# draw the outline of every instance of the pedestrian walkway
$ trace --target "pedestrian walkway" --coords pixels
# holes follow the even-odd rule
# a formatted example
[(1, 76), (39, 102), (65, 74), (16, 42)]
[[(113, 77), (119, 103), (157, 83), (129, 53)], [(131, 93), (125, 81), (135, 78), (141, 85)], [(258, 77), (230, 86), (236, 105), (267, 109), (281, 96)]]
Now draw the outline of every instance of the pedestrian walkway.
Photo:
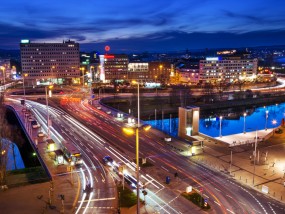
[[(206, 166), (216, 171), (223, 173), (241, 183), (262, 192), (262, 187), (269, 189), (268, 193), (263, 193), (280, 201), (285, 202), (285, 144), (285, 128), (280, 126), (281, 134), (273, 133), (273, 129), (261, 130), (238, 134), (213, 138), (209, 137), (204, 139), (203, 153), (192, 156), (189, 151), (189, 143), (182, 139), (172, 138), (171, 143), (164, 142), (171, 149), (184, 156), (189, 156), (193, 161)], [(156, 136), (156, 139), (162, 140), (168, 135), (158, 130), (152, 129), (148, 132)], [(254, 159), (255, 141), (256, 143), (256, 159), (254, 165)], [(231, 158), (231, 150), (232, 152), (232, 164), (230, 164)], [(173, 145), (171, 148), (169, 144)]]
[(51, 177), (50, 181), (36, 184), (30, 184), (13, 188), (9, 188), (8, 190), (0, 192), (0, 207), (1, 213), (25, 214), (36, 213), (57, 213), (61, 212), (70, 213), (74, 213), (75, 208), (80, 191), (80, 183), (79, 178), (76, 172), (72, 174), (67, 171), (67, 167), (64, 165), (58, 166), (55, 162), (51, 153), (48, 153), (46, 149), (47, 146), (44, 140), (46, 138), (38, 136), (39, 129), (33, 129), (25, 116), (25, 112), (22, 111), (22, 106), (11, 103), (5, 103), (12, 107), (17, 115), (19, 121), (25, 129), (26, 134), (30, 139), (30, 141), (40, 159), (42, 159), (43, 163)]
[(235, 146), (247, 144), (255, 143), (257, 138), (257, 142), (260, 142), (266, 140), (272, 135), (273, 135), (273, 129), (268, 129), (264, 130), (259, 130), (248, 132), (230, 135), (218, 137), (214, 138), (224, 143), (229, 144), (229, 146)]

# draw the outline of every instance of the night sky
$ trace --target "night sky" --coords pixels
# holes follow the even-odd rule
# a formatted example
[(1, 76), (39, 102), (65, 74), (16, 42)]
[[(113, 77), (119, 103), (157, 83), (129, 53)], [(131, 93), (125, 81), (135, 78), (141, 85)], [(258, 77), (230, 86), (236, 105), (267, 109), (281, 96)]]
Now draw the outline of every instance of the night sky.
[(279, 0), (150, 0), (91, 0), (87, 1), (77, 0), (1, 0), (0, 19), (0, 49), (19, 49), (19, 43), (21, 39), (29, 39), (33, 42), (61, 42), (68, 39), (75, 40), (81, 44), (81, 50), (96, 50), (103, 51), (105, 45), (109, 45), (112, 52), (173, 51), (210, 48), (245, 47), (275, 45), (285, 45), (285, 0)]

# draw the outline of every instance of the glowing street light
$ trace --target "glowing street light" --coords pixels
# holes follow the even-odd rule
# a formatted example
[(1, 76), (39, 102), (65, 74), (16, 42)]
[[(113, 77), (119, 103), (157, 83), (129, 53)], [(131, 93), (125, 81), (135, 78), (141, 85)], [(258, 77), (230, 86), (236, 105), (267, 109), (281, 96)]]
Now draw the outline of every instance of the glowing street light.
[(269, 111), (267, 109), (266, 111), (266, 117), (265, 130), (267, 130), (267, 126), (268, 116)]
[(277, 125), (277, 120), (273, 119), (275, 120), (272, 120), (272, 124), (274, 125), (273, 130), (273, 134), (274, 136), (275, 129), (276, 123)]
[[(49, 85), (51, 86), (45, 86), (46, 100), (47, 116), (47, 123), (48, 135), (48, 139), (50, 139), (50, 126), (49, 111), (48, 98), (48, 94), (47, 89), (49, 88), (51, 90), (53, 87), (53, 85)], [(51, 97), (51, 92), (50, 90), (49, 93), (49, 97)]]
[(221, 116), (219, 117), (220, 121), (220, 130), (219, 137), (222, 138), (222, 118), (224, 117)]
[[(138, 90), (138, 104), (137, 102), (138, 107), (138, 111), (137, 126), (134, 128), (123, 128), (123, 132), (124, 132), (129, 135), (133, 135), (135, 131), (136, 137), (136, 175), (137, 183), (136, 187), (137, 191), (137, 214), (141, 213), (140, 212), (140, 208), (139, 203), (140, 205), (139, 192), (139, 137), (140, 119), (140, 107), (139, 90), (139, 82), (133, 81), (132, 82), (133, 84), (137, 84)], [(148, 131), (151, 127), (150, 125), (145, 125), (141, 127), (144, 131)]]
[(247, 114), (245, 113), (243, 114), (244, 118), (244, 123), (243, 132), (245, 135), (246, 131), (246, 118)]
[(23, 81), (23, 89), (24, 101), (25, 104), (26, 99), (25, 86), (25, 82), (24, 84), (25, 78), (26, 77), (29, 75), (26, 73), (24, 73), (22, 77)]

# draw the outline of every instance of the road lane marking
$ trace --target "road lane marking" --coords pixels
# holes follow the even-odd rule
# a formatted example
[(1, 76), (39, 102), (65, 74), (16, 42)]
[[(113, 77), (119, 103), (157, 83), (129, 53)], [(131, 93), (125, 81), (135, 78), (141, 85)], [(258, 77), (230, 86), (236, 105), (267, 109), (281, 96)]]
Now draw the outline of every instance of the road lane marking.
[(228, 195), (225, 195), (228, 197), (232, 199), (232, 197)]
[(215, 203), (220, 206), (221, 206), (218, 202), (214, 201), (214, 203)]
[(168, 172), (169, 172), (169, 170), (162, 166), (160, 167), (162, 168)]
[(228, 209), (226, 210), (233, 214), (236, 214), (234, 212)]
[(215, 189), (220, 192), (222, 191), (216, 188)]

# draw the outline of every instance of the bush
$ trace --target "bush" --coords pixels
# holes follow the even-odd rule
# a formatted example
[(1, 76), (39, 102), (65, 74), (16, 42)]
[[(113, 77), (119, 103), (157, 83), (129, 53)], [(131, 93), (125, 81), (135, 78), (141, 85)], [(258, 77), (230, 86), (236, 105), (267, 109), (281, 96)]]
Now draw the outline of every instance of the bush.
[(125, 186), (124, 191), (122, 186), (119, 186), (117, 189), (117, 190), (119, 194), (119, 201), (120, 207), (129, 207), (127, 208), (134, 206), (136, 203), (137, 205), (137, 197), (129, 188)]
[[(201, 195), (196, 192), (192, 193), (184, 193), (186, 192), (182, 193), (182, 196), (191, 201), (195, 204), (203, 209), (209, 209), (211, 208), (209, 204), (208, 205), (208, 202), (206, 207), (204, 206), (205, 200), (202, 196), (201, 198)], [(202, 203), (201, 201), (202, 198)]]

